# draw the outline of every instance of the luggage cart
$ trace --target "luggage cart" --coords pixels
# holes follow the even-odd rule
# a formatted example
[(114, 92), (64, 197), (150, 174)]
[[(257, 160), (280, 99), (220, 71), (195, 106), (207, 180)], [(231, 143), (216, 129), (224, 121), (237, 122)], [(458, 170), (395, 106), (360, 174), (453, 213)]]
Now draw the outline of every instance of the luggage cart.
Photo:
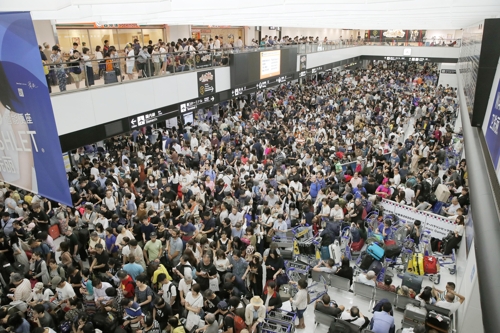
[(283, 237), (274, 236), (272, 239), (274, 243), (276, 243), (278, 248), (293, 248), (294, 244), (294, 240), (292, 236), (292, 238), (288, 237), (283, 238)]
[[(312, 283), (308, 285), (307, 290), (310, 300), (309, 304), (313, 303), (324, 295), (328, 293), (328, 286), (327, 282), (323, 276), (320, 276), (320, 281), (318, 282), (312, 282)], [(291, 280), (289, 286), (291, 290), (290, 291), (290, 295), (295, 295), (298, 291), (297, 283)]]
[(305, 278), (307, 279), (309, 275), (310, 267), (309, 265), (294, 261), (286, 261), (285, 263), (285, 267), (286, 273), (290, 281), (298, 282), (300, 279)]
[(451, 275), (455, 274), (457, 270), (456, 265), (456, 256), (455, 249), (452, 249), (452, 254), (449, 256), (440, 255), (436, 256), (438, 258), (439, 264), (440, 266), (448, 268), (449, 271)]
[(281, 322), (278, 322), (265, 318), (260, 327), (261, 329), (261, 333), (292, 333), (292, 325)]
[(350, 262), (353, 259), (351, 250), (350, 245), (352, 242), (352, 235), (349, 227), (347, 227), (342, 230), (341, 235), (341, 244), (340, 242), (341, 254), (345, 257), (349, 259)]
[(291, 325), (290, 332), (291, 333), (295, 332), (295, 324), (296, 314), (297, 313), (284, 310), (278, 309), (276, 310), (272, 310), (267, 313), (267, 317), (265, 318), (269, 320), (269, 321), (278, 323), (282, 323), (283, 326), (290, 325)]

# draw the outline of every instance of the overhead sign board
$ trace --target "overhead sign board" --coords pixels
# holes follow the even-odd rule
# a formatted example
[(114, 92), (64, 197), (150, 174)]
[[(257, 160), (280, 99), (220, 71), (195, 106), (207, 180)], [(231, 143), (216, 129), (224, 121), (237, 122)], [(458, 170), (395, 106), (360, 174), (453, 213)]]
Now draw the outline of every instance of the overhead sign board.
[(290, 81), (294, 79), (294, 74), (288, 74), (287, 75), (283, 75), (276, 77), (262, 80), (254, 84), (250, 84), (242, 87), (236, 88), (231, 90), (231, 96), (236, 97), (247, 94), (270, 87), (285, 83)]
[(203, 97), (215, 93), (215, 70), (210, 70), (206, 71), (199, 71), (197, 72), (198, 94), (199, 97)]
[(207, 96), (187, 101), (179, 104), (179, 109), (181, 114), (184, 113), (194, 111), (198, 109), (211, 106), (219, 102), (219, 96), (217, 95), (210, 95), (212, 96)]
[(131, 130), (152, 124), (160, 121), (164, 121), (177, 116), (178, 110), (176, 106), (171, 106), (167, 108), (158, 109), (130, 117), (129, 118), (129, 125)]

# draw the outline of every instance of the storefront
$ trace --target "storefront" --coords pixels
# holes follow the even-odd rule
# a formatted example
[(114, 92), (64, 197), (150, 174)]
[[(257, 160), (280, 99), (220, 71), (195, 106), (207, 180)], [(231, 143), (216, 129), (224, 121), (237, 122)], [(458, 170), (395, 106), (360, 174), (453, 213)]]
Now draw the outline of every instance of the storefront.
[(157, 44), (159, 38), (165, 41), (166, 32), (165, 25), (151, 26), (140, 26), (136, 24), (105, 24), (90, 23), (86, 24), (78, 24), (58, 25), (56, 26), (59, 44), (64, 54), (68, 53), (74, 42), (79, 43), (79, 50), (84, 45), (90, 49), (93, 54), (97, 45), (103, 47), (105, 40), (108, 40), (110, 46), (115, 46), (118, 50), (122, 51), (125, 47), (127, 43), (133, 43), (133, 39), (138, 39), (141, 45), (147, 45), (150, 40)]
[(244, 42), (245, 38), (244, 34), (245, 32), (244, 27), (228, 26), (191, 26), (191, 38), (200, 39), (206, 44), (209, 40), (211, 38), (215, 39), (215, 36), (222, 36), (225, 43), (226, 42), (232, 43), (236, 41), (240, 36)]

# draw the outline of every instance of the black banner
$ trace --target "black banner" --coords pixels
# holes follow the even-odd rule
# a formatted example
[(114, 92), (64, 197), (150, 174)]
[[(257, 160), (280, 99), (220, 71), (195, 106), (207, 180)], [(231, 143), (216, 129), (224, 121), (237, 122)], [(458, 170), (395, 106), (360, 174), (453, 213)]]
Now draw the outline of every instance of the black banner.
[(154, 110), (138, 115), (132, 116), (134, 117), (129, 117), (129, 124), (130, 130), (138, 128), (152, 124), (160, 121), (169, 119), (173, 117), (176, 117), (178, 113), (178, 109), (174, 104), (165, 108), (158, 109)]
[(303, 71), (307, 69), (307, 55), (301, 55), (300, 58), (300, 66), (299, 71)]
[(197, 53), (199, 54), (195, 54), (195, 65), (197, 69), (212, 67), (213, 62), (212, 61), (213, 54), (211, 53)]
[(215, 95), (207, 96), (184, 102), (179, 104), (179, 109), (181, 113), (181, 114), (192, 111), (211, 106), (219, 102), (219, 95), (217, 94)]
[(215, 93), (215, 70), (209, 70), (207, 71), (197, 72), (198, 94), (199, 97), (203, 97)]

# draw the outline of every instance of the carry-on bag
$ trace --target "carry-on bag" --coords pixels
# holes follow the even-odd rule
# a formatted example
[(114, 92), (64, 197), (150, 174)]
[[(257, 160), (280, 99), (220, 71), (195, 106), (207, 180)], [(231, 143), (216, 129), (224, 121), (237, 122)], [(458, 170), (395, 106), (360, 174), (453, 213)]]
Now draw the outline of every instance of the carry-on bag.
[(411, 304), (407, 304), (404, 312), (402, 324), (403, 328), (414, 327), (418, 325), (418, 324), (425, 325), (426, 320), (427, 316), (427, 311), (426, 309), (422, 307), (416, 306), (415, 305), (410, 303)]
[(408, 264), (408, 266), (407, 271), (414, 274), (419, 275), (424, 275), (425, 273), (423, 261), (423, 254), (419, 253), (415, 253), (412, 257)]
[(381, 260), (384, 256), (384, 252), (385, 252), (383, 248), (376, 244), (370, 244), (367, 249), (367, 253), (375, 259), (377, 260)]
[(402, 282), (402, 286), (406, 286), (411, 289), (417, 294), (419, 294), (422, 287), (423, 279), (423, 278), (424, 277), (413, 274), (406, 272), (403, 277)]
[(430, 256), (426, 256), (425, 255), (423, 264), (424, 266), (424, 270), (425, 274), (437, 274), (438, 272), (438, 261), (436, 257)]
[(112, 71), (108, 71), (104, 72), (104, 82), (105, 84), (116, 83), (118, 82), (117, 76), (115, 71), (114, 70)]

